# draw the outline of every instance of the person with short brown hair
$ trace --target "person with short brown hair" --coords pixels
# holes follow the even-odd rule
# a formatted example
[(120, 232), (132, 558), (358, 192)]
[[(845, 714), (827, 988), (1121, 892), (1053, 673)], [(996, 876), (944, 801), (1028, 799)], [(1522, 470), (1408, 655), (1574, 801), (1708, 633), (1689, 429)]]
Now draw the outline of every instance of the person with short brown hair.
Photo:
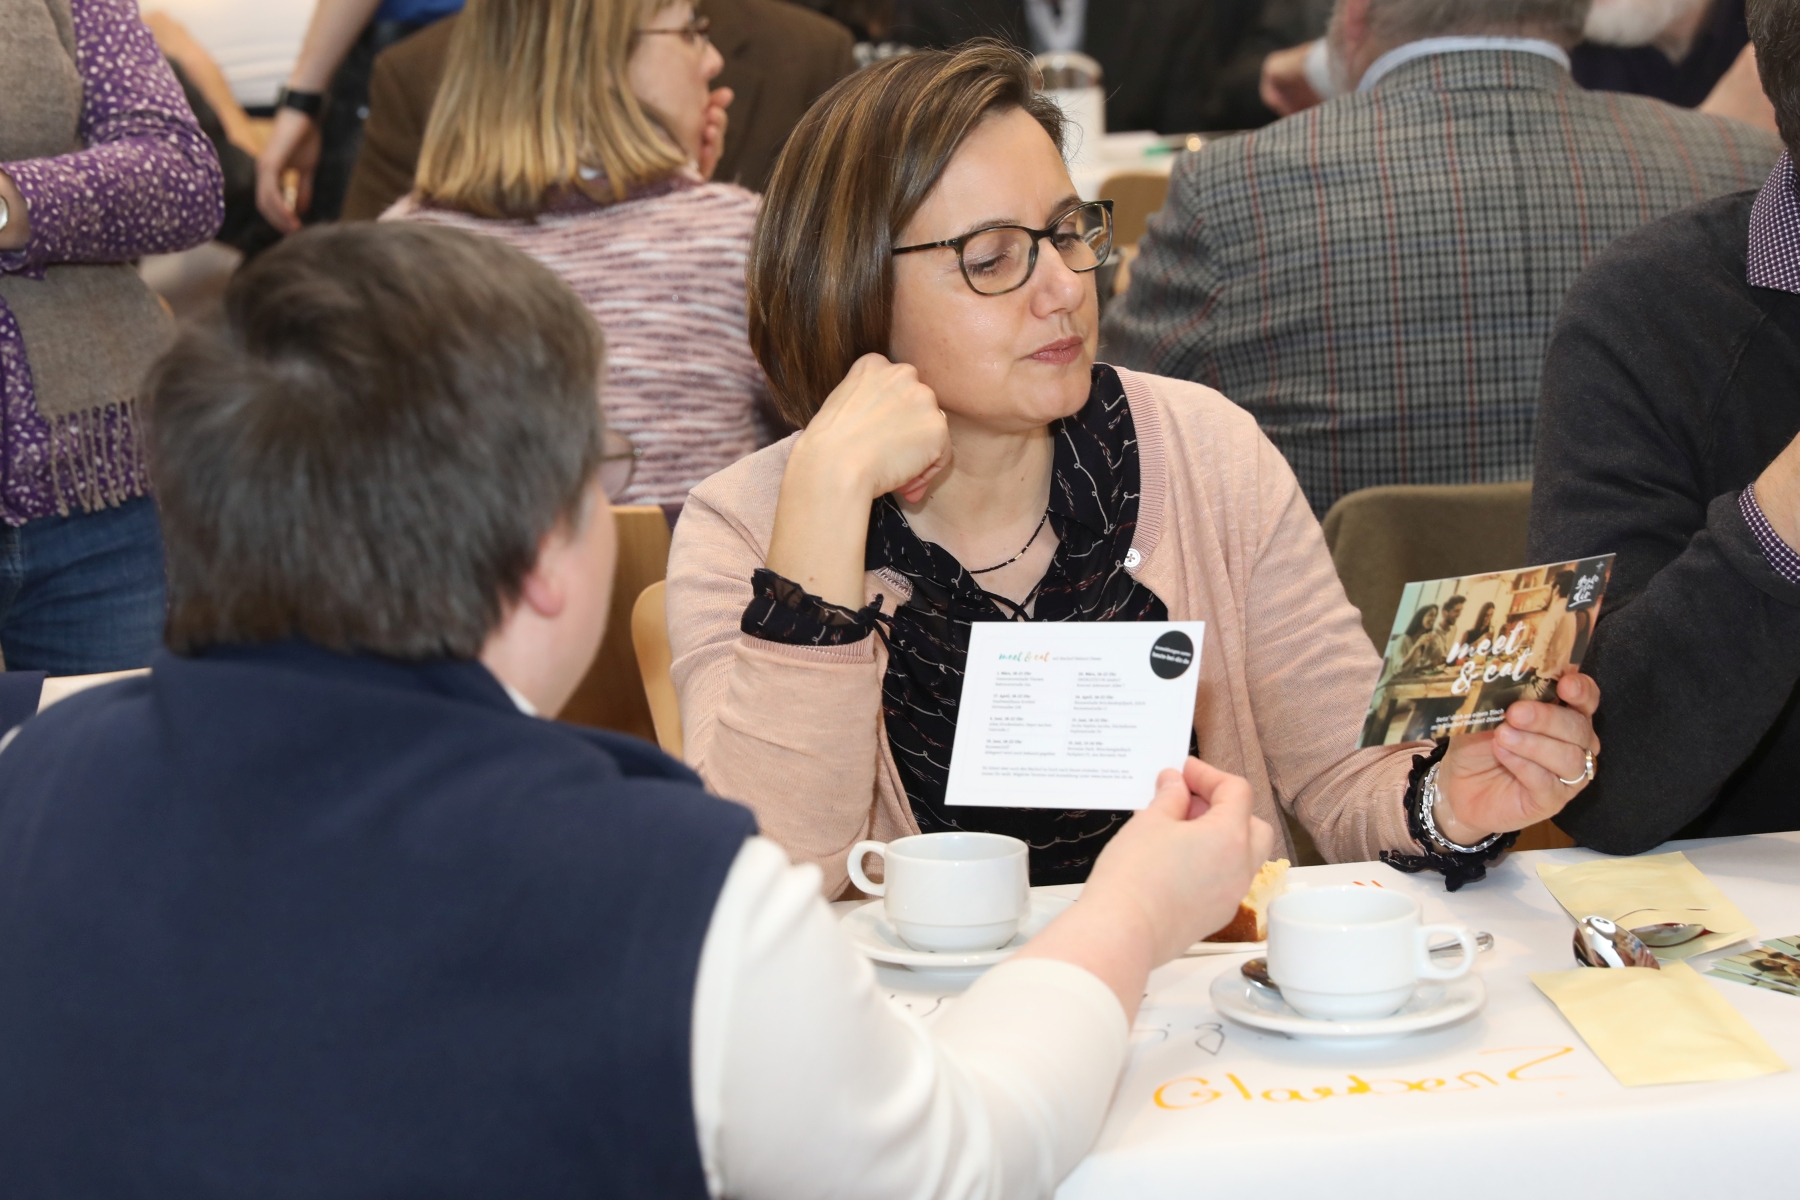
[[(1205, 620), (1195, 739), (1208, 761), (1251, 780), (1265, 821), (1292, 812), (1335, 861), (1388, 854), (1472, 879), (1521, 827), (1557, 810), (1585, 784), (1596, 688), (1572, 675), (1560, 693), (1571, 706), (1515, 705), (1504, 731), (1453, 740), (1431, 785), (1423, 746), (1354, 748), (1379, 665), (1290, 469), (1248, 415), (1210, 388), (1098, 365), (1095, 270), (1110, 253), (1110, 212), (1078, 198), (1061, 155), (1061, 113), (1038, 92), (1029, 59), (996, 43), (881, 62), (840, 85), (797, 128), (769, 191), (750, 269), (751, 339), (782, 411), (805, 431), (713, 477), (694, 492), (674, 537), (666, 602), (688, 759), (718, 792), (742, 799), (797, 859), (819, 863), (830, 896), (847, 889), (846, 854), (859, 839), (958, 829), (1011, 833), (1030, 844), (1035, 883), (1079, 882), (1123, 819), (1119, 813), (948, 807), (943, 800), (971, 627), (978, 620)], [(1427, 812), (1449, 841), (1421, 845)]]

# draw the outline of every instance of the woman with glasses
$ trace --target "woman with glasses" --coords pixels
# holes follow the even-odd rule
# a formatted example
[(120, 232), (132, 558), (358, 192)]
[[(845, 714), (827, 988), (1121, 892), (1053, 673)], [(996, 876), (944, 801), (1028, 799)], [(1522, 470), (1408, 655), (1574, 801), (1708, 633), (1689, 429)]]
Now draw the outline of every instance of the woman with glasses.
[(622, 503), (680, 505), (693, 485), (769, 442), (776, 427), (763, 376), (746, 338), (745, 270), (759, 199), (745, 189), (706, 181), (722, 150), (730, 90), (708, 88), (723, 62), (707, 38), (709, 23), (685, 0), (544, 0), (529, 5), (471, 0), (452, 38), (446, 71), (424, 140), (413, 192), (387, 215), (460, 228), (503, 239), (552, 268), (582, 297), (607, 337), (607, 370), (602, 393), (608, 427), (630, 438), (642, 455)]
[(1510, 844), (1509, 833), (1558, 811), (1590, 778), (1596, 686), (1573, 673), (1559, 687), (1567, 706), (1517, 704), (1504, 731), (1461, 738), (1446, 753), (1428, 743), (1358, 750), (1355, 744), (1380, 664), (1338, 582), (1320, 530), (1288, 467), (1248, 415), (1211, 389), (1096, 364), (1096, 269), (1112, 251), (1110, 212), (1076, 196), (1062, 157), (1060, 112), (1036, 92), (1029, 62), (997, 44), (978, 44), (883, 62), (838, 85), (795, 131), (768, 193), (750, 269), (751, 340), (786, 416), (804, 431), (710, 479), (693, 493), (674, 540), (667, 605), (687, 756), (715, 792), (750, 804), (763, 831), (822, 868), (828, 896), (847, 889), (845, 854), (858, 840), (955, 829), (1009, 833), (1029, 843), (1035, 884), (1081, 881), (1126, 813), (947, 807), (944, 794), (972, 622), (1202, 620), (1207, 623), (1192, 748), (1212, 765), (1249, 780), (1264, 820), (1292, 813), (1333, 861), (1398, 853), (1408, 865), (1446, 870), (1454, 887)]

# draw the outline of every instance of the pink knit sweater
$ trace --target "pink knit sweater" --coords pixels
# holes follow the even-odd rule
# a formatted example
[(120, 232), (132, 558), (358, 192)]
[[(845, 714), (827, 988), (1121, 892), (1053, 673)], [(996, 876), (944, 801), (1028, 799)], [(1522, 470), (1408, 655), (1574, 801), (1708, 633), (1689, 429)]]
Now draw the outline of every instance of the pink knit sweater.
[[(1355, 749), (1380, 662), (1337, 578), (1320, 529), (1287, 464), (1247, 413), (1203, 386), (1121, 370), (1140, 442), (1142, 495), (1134, 548), (1142, 557), (1132, 574), (1165, 601), (1172, 619), (1207, 622), (1194, 727), (1205, 759), (1251, 781), (1258, 810), (1287, 842), (1277, 806), (1292, 812), (1333, 862), (1373, 859), (1384, 848), (1421, 853), (1407, 832), (1402, 802), (1412, 758), (1429, 744)], [(769, 447), (695, 488), (675, 534), (668, 579), (668, 617), (687, 759), (717, 794), (748, 803), (765, 832), (796, 859), (820, 864), (828, 897), (848, 889), (845, 856), (860, 838), (890, 839), (917, 832), (885, 739), (880, 697), (887, 656), (877, 637), (843, 648), (791, 647), (744, 636), (738, 624), (751, 595), (750, 575), (764, 560), (791, 440)], [(901, 577), (872, 572), (865, 579), (866, 597), (888, 596), (888, 609), (910, 592)]]
[(541, 215), (535, 222), (488, 220), (403, 199), (384, 215), (465, 229), (505, 240), (555, 270), (584, 301), (607, 336), (607, 366), (601, 394), (608, 423), (645, 451), (632, 484), (619, 502), (630, 504), (677, 504), (702, 480), (751, 453), (768, 440), (758, 410), (767, 384), (747, 342), (745, 269), (760, 197), (735, 185), (683, 182), (676, 190), (584, 211)]

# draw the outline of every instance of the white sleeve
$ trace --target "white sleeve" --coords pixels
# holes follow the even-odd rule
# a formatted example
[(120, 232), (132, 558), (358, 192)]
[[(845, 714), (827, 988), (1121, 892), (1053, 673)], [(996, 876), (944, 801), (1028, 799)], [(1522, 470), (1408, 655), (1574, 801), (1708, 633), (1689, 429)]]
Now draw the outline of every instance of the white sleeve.
[(740, 851), (717, 902), (700, 960), (693, 1011), (692, 1070), (696, 1124), (710, 1191), (733, 1200), (801, 1200), (816, 1196), (977, 1198), (1046, 1197), (1092, 1146), (1125, 1060), (1128, 1027), (1117, 997), (1091, 973), (1067, 963), (1040, 959), (1007, 962), (987, 973), (930, 1029), (884, 1000), (870, 964), (853, 950), (821, 896), (816, 866), (792, 867), (776, 843), (753, 837)]

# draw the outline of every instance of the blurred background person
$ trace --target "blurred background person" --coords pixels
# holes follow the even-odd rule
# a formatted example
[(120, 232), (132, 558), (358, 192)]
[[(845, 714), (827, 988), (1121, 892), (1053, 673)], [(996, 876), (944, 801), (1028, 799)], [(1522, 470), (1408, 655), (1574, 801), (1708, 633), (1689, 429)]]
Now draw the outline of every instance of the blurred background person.
[(172, 335), (172, 321), (128, 263), (142, 254), (179, 250), (208, 240), (221, 224), (220, 164), (132, 0), (0, 0), (0, 79), (13, 99), (0, 126), (0, 648), (8, 666), (70, 675), (142, 667), (160, 644), (165, 605), (162, 547), (144, 454), (137, 388)]
[(451, 41), (443, 86), (424, 139), (415, 194), (393, 211), (392, 217), (457, 227), (505, 240), (553, 268), (581, 296), (608, 337), (609, 352), (603, 397), (609, 426), (631, 438), (643, 456), (623, 503), (680, 505), (692, 486), (772, 439), (759, 413), (767, 387), (746, 339), (745, 268), (759, 203), (753, 192), (703, 180), (719, 153), (725, 122), (709, 86), (722, 62), (688, 0), (537, 0), (524, 12), (511, 0), (470, 0)]
[(1107, 130), (1113, 132), (1148, 130), (1171, 134), (1203, 129), (1211, 62), (1211, 24), (1207, 0), (939, 0), (894, 0), (894, 40), (916, 47), (948, 48), (979, 37), (995, 37), (1032, 52), (1079, 51), (1099, 61), (1104, 73)]
[(368, 112), (370, 74), (377, 54), (462, 7), (462, 0), (317, 0), (298, 58), (277, 97), (273, 125), (257, 161), (257, 204), (268, 221), (283, 234), (295, 232), (303, 223), (336, 220), (357, 157)]
[(1583, 34), (1588, 0), (1475, 0), (1423, 5), (1411, 0), (1338, 0), (1329, 38), (1356, 91), (1243, 137), (1216, 143), (1177, 161), (1163, 211), (1151, 219), (1125, 296), (1106, 314), (1106, 350), (1119, 364), (1207, 384), (1249, 409), (1291, 464), (1318, 515), (1349, 491), (1383, 484), (1500, 482), (1530, 478), (1540, 368), (1562, 295), (1587, 261), (1617, 235), (1684, 205), (1759, 184), (1781, 151), (1779, 141), (1764, 132), (1646, 98), (1585, 92), (1569, 76), (1567, 51)]
[(1571, 50), (1571, 69), (1576, 81), (1586, 88), (1651, 96), (1685, 107), (1700, 107), (1743, 54), (1748, 44), (1744, 0), (1594, 0), (1585, 28), (1585, 40)]
[(1792, 162), (1800, 143), (1800, 5), (1791, 0), (1749, 0), (1748, 18), (1759, 66), (1789, 149), (1760, 191), (1744, 191), (1683, 210), (1616, 242), (1575, 282), (1559, 319), (1545, 365), (1529, 548), (1535, 562), (1617, 552), (1606, 603), (1593, 627), (1583, 669), (1603, 682), (1609, 709), (1598, 727), (1612, 763), (1594, 791), (1559, 817), (1557, 823), (1581, 844), (1614, 854), (1638, 853), (1673, 837), (1712, 837), (1800, 828), (1800, 513), (1800, 203)]
[(271, 121), (251, 117), (239, 99), (238, 89), (206, 45), (166, 9), (144, 11), (143, 19), (169, 63), (200, 126), (218, 154), (224, 182), (224, 220), (213, 240), (177, 253), (147, 255), (138, 260), (138, 273), (169, 306), (179, 321), (194, 318), (219, 301), (234, 271), (248, 258), (281, 238), (256, 206), (256, 156), (268, 134)]
[[(708, 35), (724, 62), (712, 86), (730, 93), (730, 131), (712, 168), (711, 177), (761, 191), (791, 129), (817, 97), (856, 67), (851, 32), (835, 22), (785, 0), (707, 0), (697, 9), (710, 23)], [(412, 188), (425, 128), (443, 76), (448, 51), (459, 18), (453, 15), (380, 54), (375, 62), (363, 139), (342, 211), (344, 219), (374, 219)]]
[[(172, 52), (161, 36), (169, 24), (182, 29), (217, 64), (221, 79), (237, 105), (246, 110), (271, 111), (299, 56), (316, 0), (140, 0), (140, 10), (167, 53)], [(218, 99), (208, 92), (209, 99), (218, 107)]]
[[(1748, 40), (1744, 20), (1744, 0), (1594, 0), (1582, 40), (1570, 50), (1572, 76), (1583, 87), (1651, 96), (1685, 107), (1700, 107), (1745, 55)], [(1330, 44), (1322, 39), (1270, 54), (1263, 64), (1262, 99), (1278, 114), (1287, 116), (1342, 93), (1348, 86), (1330, 56)], [(1270, 9), (1310, 4), (1317, 6), (1320, 0), (1270, 0)], [(1738, 117), (1740, 113), (1722, 109), (1719, 115)]]
[(1214, 40), (1224, 58), (1213, 87), (1206, 115), (1208, 129), (1253, 129), (1320, 101), (1306, 70), (1309, 55), (1318, 55), (1314, 45), (1325, 34), (1333, 0), (1216, 0), (1213, 6)]

